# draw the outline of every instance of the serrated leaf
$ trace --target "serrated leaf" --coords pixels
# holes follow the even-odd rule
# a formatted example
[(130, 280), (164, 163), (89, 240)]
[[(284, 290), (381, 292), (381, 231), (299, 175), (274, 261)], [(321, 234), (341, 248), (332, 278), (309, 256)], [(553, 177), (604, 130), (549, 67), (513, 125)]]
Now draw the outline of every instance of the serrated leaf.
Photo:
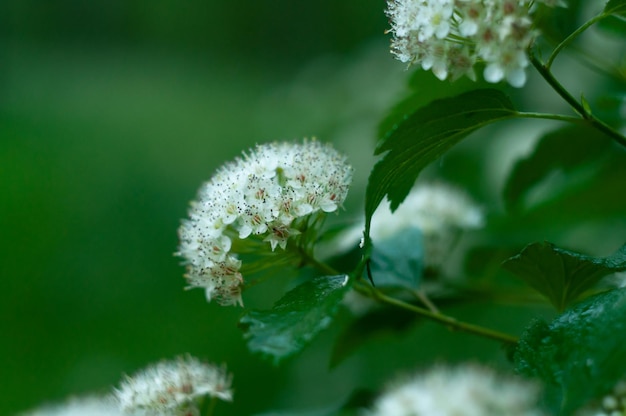
[(607, 257), (601, 258), (589, 256), (559, 248), (548, 242), (530, 244), (524, 248), (522, 252), (510, 258), (503, 263), (503, 267), (518, 276), (536, 290), (548, 298), (558, 311), (562, 311), (581, 296), (585, 292), (590, 289), (604, 277), (615, 272), (626, 270), (626, 244), (613, 254)]
[[(566, 230), (584, 223), (610, 224), (623, 221), (626, 208), (626, 152), (614, 144), (610, 150), (596, 163), (586, 164), (582, 172), (578, 170), (572, 170), (566, 175), (556, 175), (549, 180), (550, 187), (539, 185), (543, 193), (539, 198), (536, 192), (531, 198), (538, 202), (528, 206), (528, 210), (523, 211), (523, 216), (509, 223), (510, 230), (520, 236), (524, 234), (529, 235), (537, 232), (525, 233), (518, 233), (523, 230)], [(524, 242), (517, 240), (518, 245)]]
[(381, 241), (375, 241), (372, 248), (370, 258), (370, 268), (374, 283), (379, 287), (403, 287), (411, 289), (417, 289), (420, 283), (423, 269), (424, 250), (423, 247), (423, 236), (421, 231), (417, 228), (413, 227), (408, 227), (396, 233), (390, 238), (385, 239)]
[(371, 217), (378, 206), (387, 195), (390, 202), (391, 210), (395, 210), (408, 194), (420, 172), (430, 163), (438, 158), (458, 142), (477, 129), (493, 122), (513, 117), (517, 114), (508, 98), (502, 92), (492, 89), (482, 89), (468, 92), (452, 98), (437, 100), (418, 110), (397, 125), (379, 145), (376, 150), (376, 154), (387, 153), (374, 167), (370, 175), (366, 192), (366, 235), (368, 235)]
[(549, 325), (542, 321), (535, 322), (525, 331), (521, 338), (514, 356), (516, 370), (520, 373), (542, 379), (545, 383), (546, 400), (555, 414), (569, 415), (592, 400), (599, 399), (611, 390), (614, 386), (626, 373), (626, 289), (616, 289), (587, 299), (558, 317)]
[(626, 0), (609, 0), (606, 5), (603, 13), (620, 15), (626, 17)]
[(317, 277), (302, 284), (293, 289), (273, 305), (272, 309), (263, 311), (252, 310), (246, 313), (240, 321), (240, 325), (244, 328), (249, 350), (271, 357), (276, 364), (288, 357), (296, 354), (309, 344), (318, 333), (330, 325), (338, 308), (339, 303), (351, 285), (347, 275)]
[(514, 211), (519, 211), (525, 202), (535, 189), (553, 173), (558, 172), (564, 176), (576, 169), (580, 169), (586, 164), (599, 160), (602, 156), (607, 154), (611, 144), (607, 138), (590, 127), (580, 126), (573, 126), (556, 130), (548, 133), (541, 138), (532, 153), (516, 162), (504, 186), (503, 195), (507, 209)]
[[(473, 81), (466, 77), (461, 78), (453, 83), (442, 84), (440, 80), (432, 73), (418, 69), (412, 73), (409, 79), (410, 94), (393, 106), (383, 120), (379, 123), (378, 130), (378, 135), (379, 139), (384, 139), (395, 126), (403, 121), (407, 116), (436, 99), (440, 99), (457, 95), (470, 90), (487, 87), (487, 83), (483, 80)], [(441, 87), (445, 85), (445, 89)]]

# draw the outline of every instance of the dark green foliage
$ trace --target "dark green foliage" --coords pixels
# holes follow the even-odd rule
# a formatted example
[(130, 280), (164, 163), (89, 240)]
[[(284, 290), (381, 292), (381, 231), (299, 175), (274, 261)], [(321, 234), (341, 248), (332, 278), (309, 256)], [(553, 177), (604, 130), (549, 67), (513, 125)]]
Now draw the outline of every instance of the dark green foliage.
[(519, 373), (540, 378), (545, 384), (545, 401), (555, 414), (569, 415), (592, 400), (602, 397), (626, 374), (626, 350), (624, 346), (626, 339), (626, 289), (618, 289), (594, 296), (582, 302), (558, 317), (548, 325), (542, 321), (535, 322), (529, 326), (521, 338), (515, 354), (515, 366)]
[(360, 347), (369, 341), (381, 337), (397, 334), (408, 329), (418, 319), (417, 315), (409, 311), (399, 310), (395, 308), (384, 307), (382, 308), (375, 308), (352, 321), (349, 325), (338, 338), (331, 356), (330, 363), (331, 368), (335, 367), (357, 350)]
[(321, 331), (330, 325), (338, 308), (339, 303), (351, 285), (347, 276), (343, 275), (318, 277), (301, 284), (293, 289), (273, 305), (272, 309), (264, 311), (250, 311), (242, 317), (240, 324), (244, 329), (250, 350), (273, 358), (276, 364), (289, 357), (298, 353)]
[(492, 89), (481, 89), (465, 93), (452, 98), (436, 100), (414, 112), (390, 131), (385, 139), (380, 142), (375, 153), (385, 155), (374, 167), (370, 175), (366, 193), (366, 234), (368, 234), (371, 217), (378, 206), (387, 195), (393, 211), (400, 205), (411, 189), (420, 172), (430, 163), (438, 158), (458, 142), (477, 129), (493, 122), (513, 117), (517, 114), (510, 100), (500, 91)]
[(529, 244), (522, 252), (510, 258), (503, 263), (503, 267), (515, 274), (536, 290), (548, 298), (557, 310), (562, 311), (604, 277), (615, 272), (626, 270), (626, 245), (622, 246), (617, 252), (610, 256), (603, 258), (588, 256), (559, 248), (548, 242)]
[(606, 5), (604, 11), (605, 13), (618, 15), (624, 17), (626, 17), (626, 1), (624, 0), (609, 0)]
[(510, 174), (504, 188), (504, 200), (508, 209), (512, 211), (519, 211), (524, 207), (524, 203), (541, 182), (546, 181), (550, 174), (558, 173), (564, 176), (579, 169), (586, 164), (598, 161), (607, 154), (612, 143), (595, 129), (583, 126), (569, 126), (552, 132), (543, 136), (534, 150), (530, 155), (517, 161)]
[(550, 7), (545, 5), (539, 4), (533, 18), (534, 22), (541, 31), (542, 37), (547, 39), (551, 43), (556, 44), (563, 40), (579, 26), (580, 22), (579, 13), (584, 0), (567, 0), (568, 7)]
[(401, 101), (395, 104), (394, 106), (380, 123), (378, 127), (378, 137), (382, 140), (399, 124), (407, 117), (436, 99), (440, 99), (455, 96), (465, 92), (479, 88), (486, 88), (490, 85), (483, 81), (476, 82), (464, 77), (454, 82), (447, 82), (443, 83), (439, 80), (430, 72), (419, 70), (415, 70), (411, 75), (409, 81), (410, 93)]
[(419, 285), (421, 280), (423, 265), (424, 250), (423, 245), (423, 237), (421, 231), (416, 228), (408, 228), (398, 232), (391, 238), (386, 239), (382, 241), (376, 241), (372, 247), (370, 261), (370, 268), (374, 284), (379, 287), (389, 286), (398, 287), (405, 287), (411, 289), (416, 289)]

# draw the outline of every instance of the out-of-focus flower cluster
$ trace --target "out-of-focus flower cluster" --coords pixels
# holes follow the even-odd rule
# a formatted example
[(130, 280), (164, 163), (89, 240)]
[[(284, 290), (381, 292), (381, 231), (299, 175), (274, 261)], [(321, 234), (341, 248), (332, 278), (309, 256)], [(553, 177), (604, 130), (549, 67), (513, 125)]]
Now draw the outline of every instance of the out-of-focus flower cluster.
[(112, 394), (105, 396), (92, 396), (81, 398), (74, 398), (63, 404), (49, 405), (21, 414), (21, 416), (199, 416), (203, 400), (217, 400), (232, 401), (233, 393), (231, 387), (232, 377), (225, 368), (202, 362), (196, 358), (187, 355), (170, 361), (164, 361), (150, 366), (130, 377), (126, 377)]
[(111, 397), (106, 397), (90, 396), (80, 398), (76, 397), (69, 399), (66, 403), (50, 405), (45, 405), (39, 408), (22, 413), (18, 416), (110, 416), (123, 416), (123, 413), (115, 399)]
[(231, 252), (232, 238), (244, 239), (250, 236), (259, 236), (269, 243), (273, 251), (277, 247), (285, 248), (290, 237), (301, 233), (295, 221), (316, 212), (333, 212), (342, 204), (346, 197), (352, 177), (352, 168), (347, 162), (345, 157), (331, 147), (314, 140), (305, 140), (301, 143), (273, 143), (260, 145), (242, 157), (221, 167), (213, 177), (201, 187), (196, 201), (192, 202), (188, 220), (184, 221), (179, 230), (180, 242), (178, 255), (184, 258), (187, 266), (186, 278), (190, 286), (205, 288), (208, 301), (215, 298), (222, 305), (242, 304), (241, 293), (244, 281), (240, 271), (241, 261), (236, 254)]
[(475, 80), (474, 66), (479, 60), (486, 64), (483, 75), (487, 82), (496, 83), (505, 80), (514, 87), (522, 87), (526, 81), (525, 69), (529, 62), (525, 52), (539, 33), (533, 26), (531, 14), (534, 3), (540, 2), (550, 6), (554, 5), (554, 0), (535, 1), (525, 0), (389, 0), (387, 14), (390, 19), (392, 36), (392, 52), (400, 61), (419, 65), (425, 70), (430, 70), (441, 80), (450, 79), (454, 80), (465, 75)]
[[(374, 213), (371, 224), (370, 235), (375, 244), (394, 238), (400, 231), (410, 228), (416, 228), (421, 232), (424, 238), (424, 263), (428, 266), (436, 267), (442, 262), (446, 260), (446, 255), (449, 251), (460, 231), (482, 228), (485, 222), (485, 216), (482, 208), (478, 205), (462, 190), (449, 184), (441, 182), (419, 183), (410, 192), (396, 211), (392, 212), (388, 202), (383, 202)], [(361, 223), (347, 230), (332, 241), (329, 247), (321, 247), (322, 258), (351, 250), (355, 247), (362, 236), (364, 225)]]
[(466, 193), (454, 186), (441, 182), (421, 183), (414, 187), (396, 211), (392, 213), (388, 204), (382, 204), (375, 213), (372, 220), (371, 233), (372, 238), (378, 240), (389, 238), (401, 230), (408, 227), (416, 227), (427, 237), (443, 234), (452, 229), (468, 229), (479, 228), (484, 225), (484, 215), (482, 210)]
[(626, 380), (620, 380), (614, 387), (612, 391), (604, 396), (598, 403), (594, 403), (576, 413), (576, 416), (622, 416), (626, 415)]
[(396, 211), (392, 213), (387, 204), (381, 204), (373, 216), (370, 234), (374, 242), (386, 240), (401, 230), (413, 227), (420, 230), (424, 239), (424, 265), (437, 270), (446, 260), (462, 230), (478, 229), (484, 226), (485, 220), (483, 210), (463, 190), (448, 184), (440, 182), (418, 184), (414, 187)]
[(454, 368), (436, 367), (424, 373), (391, 385), (386, 392), (377, 399), (372, 409), (365, 412), (363, 416), (429, 416), (433, 415), (446, 416), (481, 416), (498, 415), (521, 416), (537, 416), (545, 414), (537, 406), (540, 391), (536, 385), (523, 380), (499, 375), (489, 368), (476, 365), (465, 365)]
[(202, 362), (195, 358), (187, 356), (171, 361), (163, 361), (147, 368), (130, 377), (126, 378), (115, 392), (118, 403), (125, 414), (136, 415), (190, 415), (199, 414), (197, 399), (206, 396), (212, 397), (231, 402), (233, 393), (231, 389), (232, 377), (227, 373), (225, 368)]

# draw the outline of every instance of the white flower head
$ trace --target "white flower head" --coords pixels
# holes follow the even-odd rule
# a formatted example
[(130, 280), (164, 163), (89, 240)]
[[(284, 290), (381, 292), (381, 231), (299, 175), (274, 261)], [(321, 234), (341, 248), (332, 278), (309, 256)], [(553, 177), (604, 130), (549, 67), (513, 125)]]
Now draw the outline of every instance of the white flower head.
[(382, 204), (373, 215), (370, 234), (373, 240), (380, 240), (388, 238), (400, 230), (410, 227), (416, 227), (427, 237), (443, 234), (452, 229), (473, 229), (482, 227), (484, 223), (484, 214), (481, 208), (466, 194), (461, 190), (448, 184), (440, 183), (423, 183), (414, 187), (396, 211), (392, 213), (388, 204)]
[(424, 265), (438, 271), (447, 259), (460, 233), (465, 230), (475, 229), (483, 227), (485, 222), (483, 210), (462, 190), (448, 184), (434, 182), (420, 184), (414, 187), (396, 211), (392, 213), (388, 204), (381, 204), (372, 218), (370, 235), (374, 243), (391, 238), (402, 230), (413, 228), (419, 229), (423, 236), (424, 252)]
[(228, 374), (225, 368), (202, 362), (192, 356), (186, 356), (170, 361), (164, 361), (148, 367), (132, 376), (126, 378), (115, 392), (119, 405), (125, 414), (140, 415), (180, 415), (195, 414), (197, 410), (197, 400), (202, 397), (208, 396), (231, 402), (233, 393), (231, 389), (232, 376)]
[[(375, 244), (392, 239), (403, 230), (415, 228), (421, 232), (424, 238), (425, 264), (437, 268), (448, 254), (460, 231), (482, 228), (485, 223), (485, 215), (483, 209), (462, 190), (449, 184), (440, 182), (420, 183), (415, 186), (396, 210), (392, 212), (388, 201), (383, 202), (374, 213), (371, 223), (370, 236)], [(321, 257), (329, 257), (355, 249), (363, 235), (364, 223), (359, 223), (349, 228), (334, 239), (320, 247)]]
[(274, 250), (278, 247), (285, 249), (290, 238), (299, 235), (300, 231), (295, 225), (296, 220), (317, 212), (332, 212), (341, 207), (346, 197), (352, 177), (352, 167), (347, 163), (346, 158), (330, 146), (313, 139), (296, 143), (284, 142), (259, 145), (234, 161), (223, 165), (212, 178), (201, 187), (197, 200), (192, 203), (188, 218), (179, 229), (180, 245), (177, 254), (184, 258), (187, 269), (186, 277), (190, 287), (205, 287), (208, 300), (215, 299), (222, 305), (242, 304), (241, 293), (244, 280), (240, 272), (241, 262), (231, 250), (233, 240), (257, 236)]
[(476, 365), (464, 365), (454, 368), (436, 367), (424, 373), (395, 383), (381, 396), (377, 399), (372, 409), (363, 414), (367, 416), (489, 416), (493, 415), (522, 416), (538, 416), (543, 414), (536, 406), (540, 394), (537, 386), (526, 381), (499, 375), (489, 368)]
[(89, 397), (72, 398), (65, 403), (53, 405), (46, 405), (40, 408), (24, 412), (19, 416), (83, 416), (87, 415), (92, 416), (122, 416), (123, 414), (114, 398), (110, 397), (106, 397), (88, 396)]
[[(441, 80), (450, 79), (454, 80), (465, 74), (474, 80), (473, 66), (479, 61), (488, 64), (483, 74), (486, 81), (496, 83), (505, 80), (515, 87), (522, 87), (526, 81), (525, 68), (529, 65), (525, 52), (539, 33), (532, 27), (531, 13), (533, 9), (533, 0), (388, 0), (387, 14), (390, 20), (392, 38), (391, 51), (400, 61), (412, 64), (418, 64), (425, 70), (430, 70)], [(545, 0), (544, 3), (551, 5), (561, 2), (556, 0)]]

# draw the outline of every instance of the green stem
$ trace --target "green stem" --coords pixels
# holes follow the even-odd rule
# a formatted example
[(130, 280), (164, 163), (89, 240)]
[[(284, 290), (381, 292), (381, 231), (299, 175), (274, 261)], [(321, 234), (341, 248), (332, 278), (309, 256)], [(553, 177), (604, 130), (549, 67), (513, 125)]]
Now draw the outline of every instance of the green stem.
[[(618, 132), (603, 122), (599, 120), (586, 110), (583, 105), (570, 94), (553, 75), (548, 67), (544, 64), (530, 51), (529, 55), (531, 62), (544, 79), (580, 116), (583, 120), (594, 128), (602, 132), (614, 140), (622, 146), (626, 147), (626, 138)], [(532, 114), (532, 118), (548, 118), (555, 119), (555, 115), (547, 115), (543, 117), (539, 117), (536, 113), (520, 113), (521, 117), (525, 114), (528, 118)], [(566, 120), (564, 116), (558, 116), (560, 120), (569, 121), (573, 120)]]
[(212, 416), (214, 412), (217, 402), (217, 398), (215, 397), (210, 397), (212, 398), (205, 397), (203, 402), (202, 407), (200, 410), (200, 415), (203, 416)]
[(608, 16), (603, 13), (598, 15), (591, 19), (586, 22), (573, 32), (558, 45), (556, 47), (551, 54), (547, 61), (545, 65), (549, 71), (553, 63), (560, 51), (570, 44), (575, 38), (591, 26), (606, 17)]
[(440, 314), (440, 311), (423, 290), (417, 290), (417, 289), (411, 291), (422, 304), (428, 308), (431, 312), (435, 313)]
[(522, 118), (542, 119), (562, 121), (577, 124), (586, 124), (586, 121), (578, 117), (575, 117), (557, 114), (548, 113), (526, 112), (518, 112), (517, 115)]
[[(354, 285), (355, 290), (367, 296), (380, 302), (410, 311), (439, 323), (441, 323), (452, 329), (466, 332), (510, 344), (517, 344), (517, 338), (513, 336), (483, 327), (460, 321), (456, 319), (433, 310), (433, 311), (413, 305), (386, 295), (374, 287), (367, 285), (361, 281), (357, 280)], [(333, 268), (317, 259), (304, 251), (300, 251), (303, 261), (323, 272), (332, 275), (337, 275), (342, 274)], [(363, 264), (368, 261), (364, 258), (358, 268), (356, 269), (362, 271), (364, 267)]]
[(460, 321), (452, 317), (439, 313), (434, 312), (391, 297), (386, 295), (377, 289), (373, 287), (357, 282), (354, 287), (359, 292), (383, 303), (416, 313), (421, 316), (445, 325), (451, 329), (470, 333), (509, 344), (515, 344), (519, 341), (516, 337), (494, 330), (476, 325)]
[(303, 262), (310, 265), (319, 270), (323, 273), (329, 275), (334, 275), (334, 276), (342, 274), (338, 271), (327, 264), (320, 261), (308, 252), (301, 247), (298, 247), (298, 254), (300, 255)]

